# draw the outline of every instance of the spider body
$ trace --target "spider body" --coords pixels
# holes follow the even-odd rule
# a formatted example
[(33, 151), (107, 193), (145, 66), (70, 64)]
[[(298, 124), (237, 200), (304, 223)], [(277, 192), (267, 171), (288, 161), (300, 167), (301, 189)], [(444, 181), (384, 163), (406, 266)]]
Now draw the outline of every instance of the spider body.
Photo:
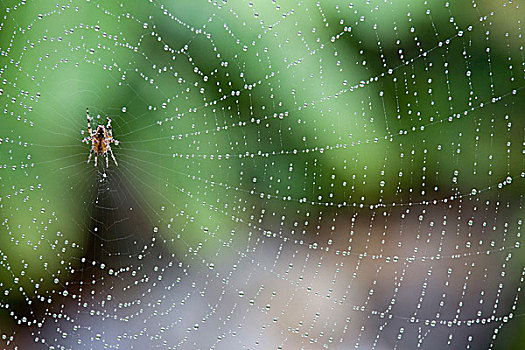
[(108, 154), (110, 154), (114, 162), (118, 167), (118, 164), (115, 158), (110, 145), (113, 142), (116, 146), (120, 142), (113, 138), (111, 124), (111, 119), (106, 116), (107, 122), (106, 126), (102, 125), (98, 125), (97, 129), (94, 132), (91, 127), (91, 123), (92, 119), (89, 114), (89, 110), (86, 109), (88, 132), (89, 136), (83, 139), (83, 142), (90, 143), (91, 141), (91, 148), (87, 163), (89, 163), (94, 153), (95, 156), (94, 163), (96, 167), (98, 156), (103, 156), (106, 160), (106, 167), (109, 167)]

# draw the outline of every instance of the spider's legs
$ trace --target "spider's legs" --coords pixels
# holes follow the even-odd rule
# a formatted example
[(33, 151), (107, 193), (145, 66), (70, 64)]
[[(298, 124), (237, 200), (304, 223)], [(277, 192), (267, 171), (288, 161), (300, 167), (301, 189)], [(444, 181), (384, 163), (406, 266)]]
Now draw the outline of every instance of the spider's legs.
[[(94, 152), (92, 151), (94, 150), (91, 150), (88, 158), (87, 163), (89, 163), (91, 159)], [(95, 165), (96, 163), (96, 157), (95, 159)]]
[(109, 159), (107, 155), (107, 154), (104, 155), (106, 162), (106, 168), (110, 167), (109, 166)]
[(98, 157), (99, 156), (95, 155), (94, 164), (95, 168), (97, 165), (97, 163)]
[[(111, 156), (116, 165), (117, 167), (118, 165), (118, 164), (114, 155), (110, 147), (108, 147), (108, 154), (109, 152)], [(106, 159), (107, 161), (107, 158)]]
[(106, 114), (107, 122), (107, 126), (106, 126), (108, 134), (110, 141), (115, 142), (116, 145), (118, 145), (118, 141), (113, 139), (112, 132), (111, 120)]
[(91, 124), (90, 124), (92, 120), (90, 116), (89, 115), (89, 111), (87, 107), (86, 110), (87, 120), (88, 132), (89, 136), (92, 136), (92, 133)]

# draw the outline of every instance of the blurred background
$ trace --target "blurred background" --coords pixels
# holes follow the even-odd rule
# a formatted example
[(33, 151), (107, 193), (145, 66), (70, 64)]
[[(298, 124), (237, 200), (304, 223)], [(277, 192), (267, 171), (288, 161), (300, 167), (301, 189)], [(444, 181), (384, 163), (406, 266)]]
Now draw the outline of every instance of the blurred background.
[[(101, 348), (259, 349), (522, 348), (523, 315), (520, 299), (525, 269), (521, 255), (525, 166), (525, 100), (524, 11), (516, 1), (433, 2), (409, 1), (326, 2), (300, 1), (245, 2), (91, 1), (33, 2), (3, 0), (0, 29), (0, 340), (3, 348)], [(99, 156), (98, 165), (86, 164), (91, 146), (81, 142), (87, 134), (86, 107), (91, 111), (93, 129), (111, 119), (117, 145), (112, 146), (118, 165)]]

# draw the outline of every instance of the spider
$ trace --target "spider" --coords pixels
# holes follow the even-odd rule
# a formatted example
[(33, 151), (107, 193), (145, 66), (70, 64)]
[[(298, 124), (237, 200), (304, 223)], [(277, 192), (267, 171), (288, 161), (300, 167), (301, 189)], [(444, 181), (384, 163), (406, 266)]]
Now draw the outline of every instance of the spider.
[(81, 141), (87, 143), (91, 142), (91, 148), (87, 163), (89, 163), (94, 153), (95, 155), (94, 165), (97, 166), (97, 156), (104, 156), (106, 160), (106, 167), (108, 167), (109, 163), (107, 155), (109, 153), (117, 166), (119, 166), (115, 158), (109, 143), (119, 144), (119, 141), (115, 140), (112, 135), (111, 120), (108, 116), (106, 116), (107, 122), (107, 126), (102, 125), (98, 125), (97, 129), (93, 132), (91, 125), (92, 118), (90, 117), (88, 108), (86, 108), (87, 120), (88, 132), (89, 136), (85, 138)]

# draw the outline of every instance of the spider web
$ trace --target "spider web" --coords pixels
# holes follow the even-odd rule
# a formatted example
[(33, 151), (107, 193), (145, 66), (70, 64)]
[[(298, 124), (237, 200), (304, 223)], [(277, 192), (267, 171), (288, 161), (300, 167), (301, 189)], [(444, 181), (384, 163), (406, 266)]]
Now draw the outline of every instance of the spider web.
[[(336, 1), (255, 2), (227, 1), (194, 2), (142, 1), (134, 3), (89, 1), (2, 2), (4, 15), (0, 23), (0, 99), (2, 107), (0, 135), (0, 330), (3, 347), (12, 348), (258, 348), (489, 348), (515, 345), (513, 335), (521, 329), (518, 307), (525, 270), (520, 252), (525, 169), (524, 76), (523, 10), (513, 1), (432, 2)], [(121, 144), (112, 147), (119, 164), (86, 164), (90, 148), (81, 142), (86, 132), (86, 106), (94, 118), (93, 125), (104, 124), (106, 114), (112, 119), (113, 135)]]

